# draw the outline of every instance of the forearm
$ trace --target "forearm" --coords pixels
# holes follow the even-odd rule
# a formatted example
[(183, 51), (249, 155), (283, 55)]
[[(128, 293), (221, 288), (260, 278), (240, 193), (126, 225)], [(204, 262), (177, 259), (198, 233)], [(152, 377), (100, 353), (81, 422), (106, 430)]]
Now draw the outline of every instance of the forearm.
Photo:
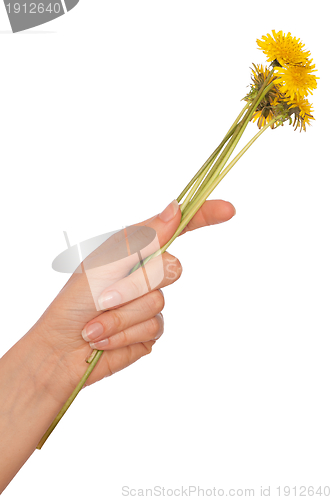
[[(67, 374), (58, 358), (58, 353), (46, 344), (41, 343), (38, 336), (33, 329), (8, 351), (0, 360), (0, 402), (1, 406), (0, 415), (0, 492), (2, 492), (36, 448), (39, 441), (69, 396), (76, 382), (75, 380), (68, 380)], [(58, 388), (58, 392), (53, 392), (53, 386)]]

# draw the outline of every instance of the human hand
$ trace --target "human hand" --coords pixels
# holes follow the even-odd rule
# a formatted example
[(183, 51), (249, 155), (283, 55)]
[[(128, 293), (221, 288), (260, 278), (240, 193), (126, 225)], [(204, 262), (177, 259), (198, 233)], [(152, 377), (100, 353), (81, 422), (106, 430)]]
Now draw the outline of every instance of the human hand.
[[(151, 351), (152, 346), (163, 330), (163, 319), (160, 313), (165, 302), (159, 288), (169, 285), (178, 279), (181, 273), (181, 265), (177, 259), (165, 251), (161, 258), (162, 277), (160, 279), (160, 261), (157, 267), (158, 257), (128, 276), (129, 272), (136, 263), (138, 256), (134, 254), (119, 260), (114, 256), (118, 235), (116, 234), (93, 252), (83, 261), (84, 273), (75, 272), (52, 303), (30, 331), (19, 340), (0, 360), (0, 398), (3, 403), (0, 418), (0, 494), (34, 450), (85, 373), (87, 366), (85, 361), (91, 352), (91, 345), (85, 340), (91, 326), (102, 325), (103, 331), (95, 341), (102, 342), (104, 352), (87, 381), (91, 384), (124, 368)], [(158, 236), (160, 246), (168, 242), (179, 226), (181, 215), (176, 203), (172, 203), (161, 214), (132, 227), (134, 231), (142, 229), (142, 233), (133, 233), (141, 235), (152, 228)], [(220, 223), (231, 218), (235, 212), (234, 207), (229, 203), (221, 201), (206, 201), (182, 233), (207, 225)], [(100, 308), (97, 300), (107, 298), (106, 292), (111, 290), (119, 292), (118, 305), (105, 303)], [(109, 263), (110, 251), (112, 259), (109, 266), (89, 267), (89, 263), (97, 264), (103, 261), (105, 253)], [(143, 258), (156, 248), (149, 245), (141, 252)], [(148, 290), (146, 276), (153, 285)], [(96, 292), (107, 282), (107, 286)]]
[[(89, 385), (126, 367), (150, 352), (156, 340), (163, 333), (163, 319), (161, 312), (164, 306), (164, 297), (159, 289), (173, 283), (180, 277), (182, 268), (177, 258), (165, 251), (158, 265), (155, 258), (145, 265), (146, 274), (140, 269), (127, 276), (131, 269), (138, 261), (137, 254), (128, 256), (124, 259), (114, 259), (105, 267), (97, 264), (108, 262), (110, 254), (115, 252), (118, 235), (113, 235), (83, 261), (84, 273), (74, 273), (30, 333), (38, 337), (40, 344), (50, 350), (58, 360), (61, 370), (56, 369), (56, 375), (51, 376), (45, 382), (57, 401), (64, 401), (65, 394), (71, 393), (84, 373), (87, 366), (84, 362), (91, 353), (92, 347), (105, 352), (87, 381)], [(206, 201), (181, 234), (208, 225), (216, 224), (230, 219), (235, 213), (235, 209), (230, 203), (219, 200)], [(181, 214), (176, 200), (160, 214), (130, 228), (151, 228), (156, 232), (160, 247), (170, 239), (180, 223)], [(93, 294), (91, 284), (94, 280), (102, 295)], [(150, 282), (155, 283), (151, 290), (147, 289), (146, 272)], [(153, 280), (160, 270), (160, 263), (162, 267), (162, 279)], [(151, 253), (151, 245), (145, 249), (145, 257)], [(109, 284), (105, 289), (100, 286), (105, 282)], [(93, 266), (94, 277), (89, 272)], [(91, 266), (91, 262), (98, 265)]]

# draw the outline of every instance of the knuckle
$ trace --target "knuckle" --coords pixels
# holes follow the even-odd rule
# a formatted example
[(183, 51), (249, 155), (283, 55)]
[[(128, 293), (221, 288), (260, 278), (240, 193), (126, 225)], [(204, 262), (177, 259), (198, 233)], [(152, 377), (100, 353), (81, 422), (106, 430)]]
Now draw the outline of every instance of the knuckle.
[(126, 358), (126, 366), (128, 366), (132, 364), (134, 362), (135, 358), (133, 354), (133, 352), (132, 345), (130, 345), (125, 348)]
[(106, 370), (107, 373), (106, 376), (110, 376), (114, 374), (116, 370), (115, 371), (113, 365), (112, 367), (112, 362), (110, 357), (108, 356), (104, 356), (105, 361), (107, 369)]
[(115, 310), (111, 312), (112, 323), (111, 321), (111, 324), (113, 328), (114, 326), (116, 330), (120, 330), (122, 329), (123, 321), (122, 316), (120, 312), (116, 310)]
[(153, 342), (149, 341), (150, 342), (142, 342), (142, 346), (144, 347), (145, 351), (143, 355), (144, 356), (151, 353), (152, 351), (152, 347), (154, 343), (154, 340)]
[(157, 310), (158, 312), (162, 310), (164, 306), (164, 299), (162, 293), (161, 293), (157, 290), (152, 292), (151, 292), (146, 296), (147, 302), (147, 306), (149, 310), (153, 315)]
[(158, 310), (159, 312), (163, 310), (165, 305), (165, 298), (163, 292), (160, 290), (158, 290)]
[(141, 296), (142, 296), (142, 291), (138, 283), (134, 280), (133, 279), (130, 283), (130, 295), (132, 299), (135, 299)]
[(159, 312), (164, 308), (165, 302), (164, 296), (162, 292), (159, 290), (157, 290), (151, 293), (151, 298), (153, 302), (154, 310)]
[(117, 335), (121, 336), (117, 338), (121, 340), (121, 345), (125, 346), (130, 344), (128, 335), (126, 331), (124, 330), (118, 333), (120, 334)]

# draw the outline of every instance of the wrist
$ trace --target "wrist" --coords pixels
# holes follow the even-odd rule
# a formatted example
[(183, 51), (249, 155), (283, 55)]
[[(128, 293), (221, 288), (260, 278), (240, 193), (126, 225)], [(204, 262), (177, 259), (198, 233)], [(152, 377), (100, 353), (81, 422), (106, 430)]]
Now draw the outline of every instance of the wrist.
[(56, 416), (71, 393), (76, 381), (73, 373), (65, 369), (66, 362), (62, 362), (57, 359), (58, 352), (40, 340), (37, 325), (9, 350), (0, 360), (0, 399), (1, 403), (0, 426), (0, 493), (6, 486), (33, 452), (42, 437)]
[[(0, 379), (2, 392), (8, 392), (8, 398), (4, 397), (5, 404), (10, 401), (8, 407), (12, 410), (18, 409), (24, 399), (26, 408), (29, 406), (30, 402), (38, 406), (39, 402), (53, 397), (53, 379), (60, 383), (59, 377), (57, 361), (54, 353), (38, 340), (34, 327), (33, 329), (18, 341), (0, 360)], [(9, 393), (13, 394), (13, 397), (9, 397)], [(55, 396), (54, 403), (57, 403)]]
[(62, 407), (82, 377), (87, 367), (85, 360), (92, 350), (88, 344), (81, 346), (80, 350), (68, 349), (68, 346), (61, 346), (57, 339), (56, 332), (52, 332), (41, 318), (33, 328), (16, 343), (0, 360), (0, 386), (1, 390), (17, 388), (17, 394), (24, 395), (23, 399), (30, 399), (37, 406), (44, 402), (57, 413)]
[(58, 335), (56, 331), (50, 331), (50, 328), (42, 317), (23, 339), (27, 339), (28, 348), (22, 345), (21, 348), (25, 350), (25, 357), (29, 351), (28, 358), (33, 360), (31, 364), (31, 374), (34, 379), (34, 383), (39, 393), (45, 397), (52, 398), (61, 408), (73, 391), (83, 376), (88, 366), (85, 361), (91, 352), (91, 348), (87, 343), (78, 347), (65, 345), (61, 341), (61, 335)]

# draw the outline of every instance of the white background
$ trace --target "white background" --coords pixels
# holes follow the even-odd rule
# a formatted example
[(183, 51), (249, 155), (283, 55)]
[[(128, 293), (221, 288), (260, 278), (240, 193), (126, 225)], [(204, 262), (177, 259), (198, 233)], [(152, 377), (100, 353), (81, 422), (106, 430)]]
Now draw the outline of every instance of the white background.
[[(260, 486), (332, 486), (331, 434), (331, 228), (330, 89), (330, 25), (326, 2), (257, 2), (188, 1), (81, 1), (70, 13), (48, 24), (23, 33), (11, 34), (4, 6), (0, 4), (1, 82), (0, 148), (1, 174), (1, 355), (32, 327), (69, 277), (51, 270), (52, 259), (66, 248), (62, 230), (67, 230), (71, 244), (145, 219), (161, 211), (179, 193), (217, 145), (244, 104), (239, 101), (247, 93), (252, 62), (265, 63), (264, 54), (256, 48), (256, 39), (276, 28), (303, 39), (318, 68), (319, 84), (313, 98), (316, 122), (304, 134), (287, 127), (267, 131), (220, 184), (212, 197), (232, 201), (238, 213), (230, 222), (187, 234), (169, 248), (183, 263), (183, 275), (177, 283), (165, 290), (165, 332), (151, 354), (127, 369), (83, 391), (41, 451), (36, 451), (3, 494), (3, 499), (120, 499), (122, 485), (137, 488), (196, 486), (204, 488), (255, 488), (258, 497)], [(249, 125), (242, 143), (256, 131), (256, 125)]]

